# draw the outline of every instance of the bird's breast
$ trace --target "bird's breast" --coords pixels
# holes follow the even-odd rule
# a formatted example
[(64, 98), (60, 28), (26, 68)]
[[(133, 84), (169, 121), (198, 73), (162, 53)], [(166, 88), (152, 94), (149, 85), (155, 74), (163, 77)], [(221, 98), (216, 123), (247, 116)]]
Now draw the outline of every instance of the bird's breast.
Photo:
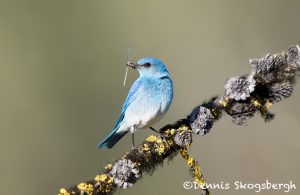
[(172, 81), (168, 78), (166, 79), (158, 79), (154, 81), (149, 86), (145, 91), (145, 96), (143, 102), (145, 102), (144, 107), (139, 109), (142, 112), (137, 112), (139, 116), (136, 116), (141, 119), (140, 120), (137, 126), (139, 128), (143, 128), (148, 127), (159, 121), (165, 114), (168, 110), (171, 104), (173, 96), (173, 90)]
[(145, 128), (150, 126), (157, 122), (162, 118), (169, 108), (172, 101), (173, 95), (172, 81), (169, 79), (157, 79), (155, 80), (151, 80), (145, 83), (144, 87), (139, 92), (139, 94), (134, 101), (130, 105), (127, 109), (123, 120), (122, 129), (128, 129), (132, 127), (141, 128)]

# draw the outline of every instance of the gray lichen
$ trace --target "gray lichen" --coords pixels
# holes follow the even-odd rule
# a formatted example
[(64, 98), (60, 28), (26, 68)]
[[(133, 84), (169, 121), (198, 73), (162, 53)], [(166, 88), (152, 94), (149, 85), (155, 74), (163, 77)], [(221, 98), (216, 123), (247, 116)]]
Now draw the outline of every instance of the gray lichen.
[(297, 44), (296, 46), (290, 46), (288, 50), (288, 55), (287, 60), (288, 64), (294, 65), (299, 71), (300, 65), (300, 48)]
[(115, 163), (110, 173), (114, 177), (114, 181), (116, 185), (120, 187), (126, 189), (124, 188), (130, 187), (136, 182), (139, 177), (139, 171), (136, 167), (135, 163), (128, 159), (121, 159)]
[(193, 133), (204, 135), (209, 132), (212, 126), (214, 121), (214, 117), (210, 109), (207, 108), (202, 106), (199, 106), (194, 109), (192, 113), (189, 117), (190, 125), (192, 129)]
[(253, 117), (254, 117), (256, 110), (256, 108), (249, 102), (238, 102), (236, 101), (231, 103), (231, 106), (228, 106), (226, 110), (226, 111), (232, 118), (232, 122), (237, 125), (245, 125), (247, 121), (248, 120)]
[(293, 92), (293, 84), (288, 81), (286, 82), (280, 83), (276, 83), (270, 87), (270, 101), (273, 102), (278, 102), (283, 99), (291, 96)]
[(229, 98), (237, 100), (246, 100), (254, 90), (256, 82), (253, 77), (253, 76), (249, 75), (251, 76), (244, 76), (238, 77), (240, 76), (231, 77), (227, 82), (225, 86), (226, 92)]
[(275, 55), (268, 54), (263, 57), (264, 58), (258, 59), (254, 59), (250, 60), (250, 64), (252, 65), (252, 75), (256, 77), (260, 81), (265, 82), (263, 83), (277, 82), (280, 76), (281, 76), (280, 72), (287, 64), (287, 56), (284, 52), (279, 54), (273, 54)]
[(191, 145), (192, 141), (192, 133), (188, 131), (177, 131), (173, 139), (174, 139), (175, 143), (181, 147), (186, 147), (190, 145)]

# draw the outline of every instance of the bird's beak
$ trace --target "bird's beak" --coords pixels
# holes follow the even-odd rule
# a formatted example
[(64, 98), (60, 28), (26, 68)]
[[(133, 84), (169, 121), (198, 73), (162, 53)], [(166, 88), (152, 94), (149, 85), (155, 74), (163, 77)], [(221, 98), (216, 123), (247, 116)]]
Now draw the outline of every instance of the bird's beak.
[(139, 65), (135, 63), (131, 62), (127, 62), (126, 65), (128, 67), (132, 67), (130, 68), (136, 69)]

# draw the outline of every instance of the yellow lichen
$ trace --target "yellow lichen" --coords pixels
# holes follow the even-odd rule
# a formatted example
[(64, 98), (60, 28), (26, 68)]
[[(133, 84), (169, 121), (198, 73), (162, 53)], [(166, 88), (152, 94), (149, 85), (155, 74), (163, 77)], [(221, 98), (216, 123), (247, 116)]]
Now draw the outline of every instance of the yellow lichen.
[(183, 125), (179, 127), (178, 130), (183, 131), (188, 131), (192, 132), (192, 130), (190, 129), (191, 128), (185, 125)]
[(159, 155), (161, 155), (165, 153), (165, 146), (162, 142), (161, 144), (156, 145), (155, 150), (158, 154)]
[(254, 99), (252, 99), (251, 102), (255, 107), (260, 107), (261, 105), (261, 104), (258, 100)]
[(103, 184), (102, 182), (99, 188), (99, 192), (100, 191), (107, 194), (108, 193), (111, 191), (113, 184), (114, 186), (113, 180), (114, 182), (114, 178), (112, 177), (107, 177), (105, 181), (104, 182)]
[(84, 192), (88, 194), (88, 195), (92, 195), (93, 191), (93, 186), (94, 185), (85, 183), (81, 183), (76, 187), (82, 192)]
[(102, 175), (97, 175), (95, 178), (96, 183), (97, 182), (101, 182), (99, 181), (103, 182), (107, 179), (107, 175), (105, 174), (100, 174)]
[(61, 188), (58, 194), (59, 195), (70, 195), (70, 194), (65, 188)]
[(112, 168), (112, 164), (107, 164), (105, 167), (106, 170), (111, 170)]
[(219, 109), (213, 108), (211, 110), (214, 120), (215, 119), (219, 118), (219, 114), (220, 114), (218, 110)]
[(184, 134), (185, 132), (183, 129), (179, 134), (180, 136)]
[(167, 142), (168, 146), (172, 146), (174, 142), (171, 140), (167, 140)]
[(191, 167), (193, 167), (195, 163), (194, 159), (191, 157), (189, 157), (187, 161), (188, 165)]
[(206, 185), (206, 183), (201, 173), (201, 169), (200, 166), (196, 165), (194, 169), (195, 180), (201, 187), (205, 187)]
[(174, 135), (174, 134), (176, 131), (176, 129), (168, 129), (163, 132), (167, 137)]
[(272, 103), (268, 101), (267, 101), (264, 106), (265, 109), (267, 109), (271, 107), (272, 105)]
[(158, 139), (159, 138), (153, 135), (150, 135), (146, 140), (146, 141), (153, 142), (157, 142)]
[(110, 192), (112, 187), (114, 178), (113, 177), (109, 177), (105, 174), (100, 174), (102, 175), (98, 175), (95, 177), (95, 181), (100, 183), (97, 183), (101, 185), (100, 186), (98, 190), (99, 191), (106, 193)]
[(196, 162), (193, 158), (189, 156), (187, 149), (188, 148), (183, 148), (179, 150), (182, 156), (187, 162), (188, 166), (193, 170), (194, 177), (196, 182), (199, 184), (202, 189), (206, 189), (206, 183), (204, 179), (202, 173), (201, 175), (201, 170), (200, 166), (196, 164)]
[(144, 143), (142, 146), (144, 146), (142, 148), (142, 152), (147, 155), (145, 155), (146, 162), (150, 161), (149, 160), (150, 155), (151, 151), (150, 153), (150, 149), (149, 145)]
[(181, 155), (185, 158), (183, 159), (187, 159), (186, 156), (187, 156), (187, 152), (186, 148), (182, 148), (181, 150), (180, 148)]
[(229, 99), (230, 98), (226, 97), (224, 98), (219, 100), (218, 103), (225, 108), (227, 105), (227, 103)]
[(114, 179), (113, 177), (109, 177), (107, 181), (108, 184), (112, 184), (112, 183)]
[(258, 100), (253, 98), (251, 101), (252, 105), (253, 105), (257, 108), (260, 108), (264, 111), (268, 110), (268, 107), (269, 109), (272, 105), (273, 104), (269, 101), (265, 101), (267, 102), (262, 105), (262, 103), (258, 101)]
[(177, 131), (175, 129), (171, 129), (170, 132), (171, 136), (172, 135)]
[(143, 144), (143, 151), (147, 153), (148, 152), (150, 151), (149, 145), (147, 144)]
[[(165, 146), (162, 139), (157, 137), (153, 135), (151, 135), (145, 140), (150, 142), (154, 142), (157, 143), (153, 146), (155, 147), (154, 150), (160, 155), (164, 154), (165, 152)], [(144, 150), (145, 150), (149, 151), (150, 149), (148, 145), (146, 144), (144, 144)]]

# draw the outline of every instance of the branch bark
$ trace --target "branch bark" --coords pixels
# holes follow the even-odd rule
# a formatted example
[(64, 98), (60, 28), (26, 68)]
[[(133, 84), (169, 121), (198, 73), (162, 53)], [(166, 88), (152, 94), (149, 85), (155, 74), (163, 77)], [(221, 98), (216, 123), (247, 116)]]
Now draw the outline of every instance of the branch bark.
[(214, 97), (193, 109), (189, 116), (174, 123), (167, 125), (160, 129), (160, 136), (151, 135), (141, 144), (134, 149), (125, 154), (116, 161), (106, 165), (102, 172), (97, 175), (94, 179), (83, 182), (67, 189), (63, 188), (59, 190), (59, 195), (68, 195), (73, 194), (80, 195), (84, 194), (91, 195), (113, 194), (118, 187), (123, 189), (131, 186), (140, 179), (143, 173), (153, 173), (158, 165), (162, 165), (165, 159), (171, 160), (175, 155), (180, 154), (185, 160), (195, 180), (202, 189), (202, 194), (209, 194), (206, 184), (199, 165), (188, 153), (187, 148), (191, 146), (192, 142), (192, 136), (199, 134), (206, 135), (212, 127), (215, 121), (219, 120), (223, 113), (230, 115), (234, 124), (243, 125), (258, 112), (266, 122), (274, 119), (274, 114), (269, 111), (269, 107), (273, 104), (291, 96), (293, 91), (293, 87), (300, 69), (300, 47), (297, 45), (289, 47), (288, 51), (275, 54), (268, 54), (261, 58), (250, 60), (252, 66), (251, 73), (247, 75), (232, 77), (228, 80), (225, 86), (225, 94), (221, 97)]

